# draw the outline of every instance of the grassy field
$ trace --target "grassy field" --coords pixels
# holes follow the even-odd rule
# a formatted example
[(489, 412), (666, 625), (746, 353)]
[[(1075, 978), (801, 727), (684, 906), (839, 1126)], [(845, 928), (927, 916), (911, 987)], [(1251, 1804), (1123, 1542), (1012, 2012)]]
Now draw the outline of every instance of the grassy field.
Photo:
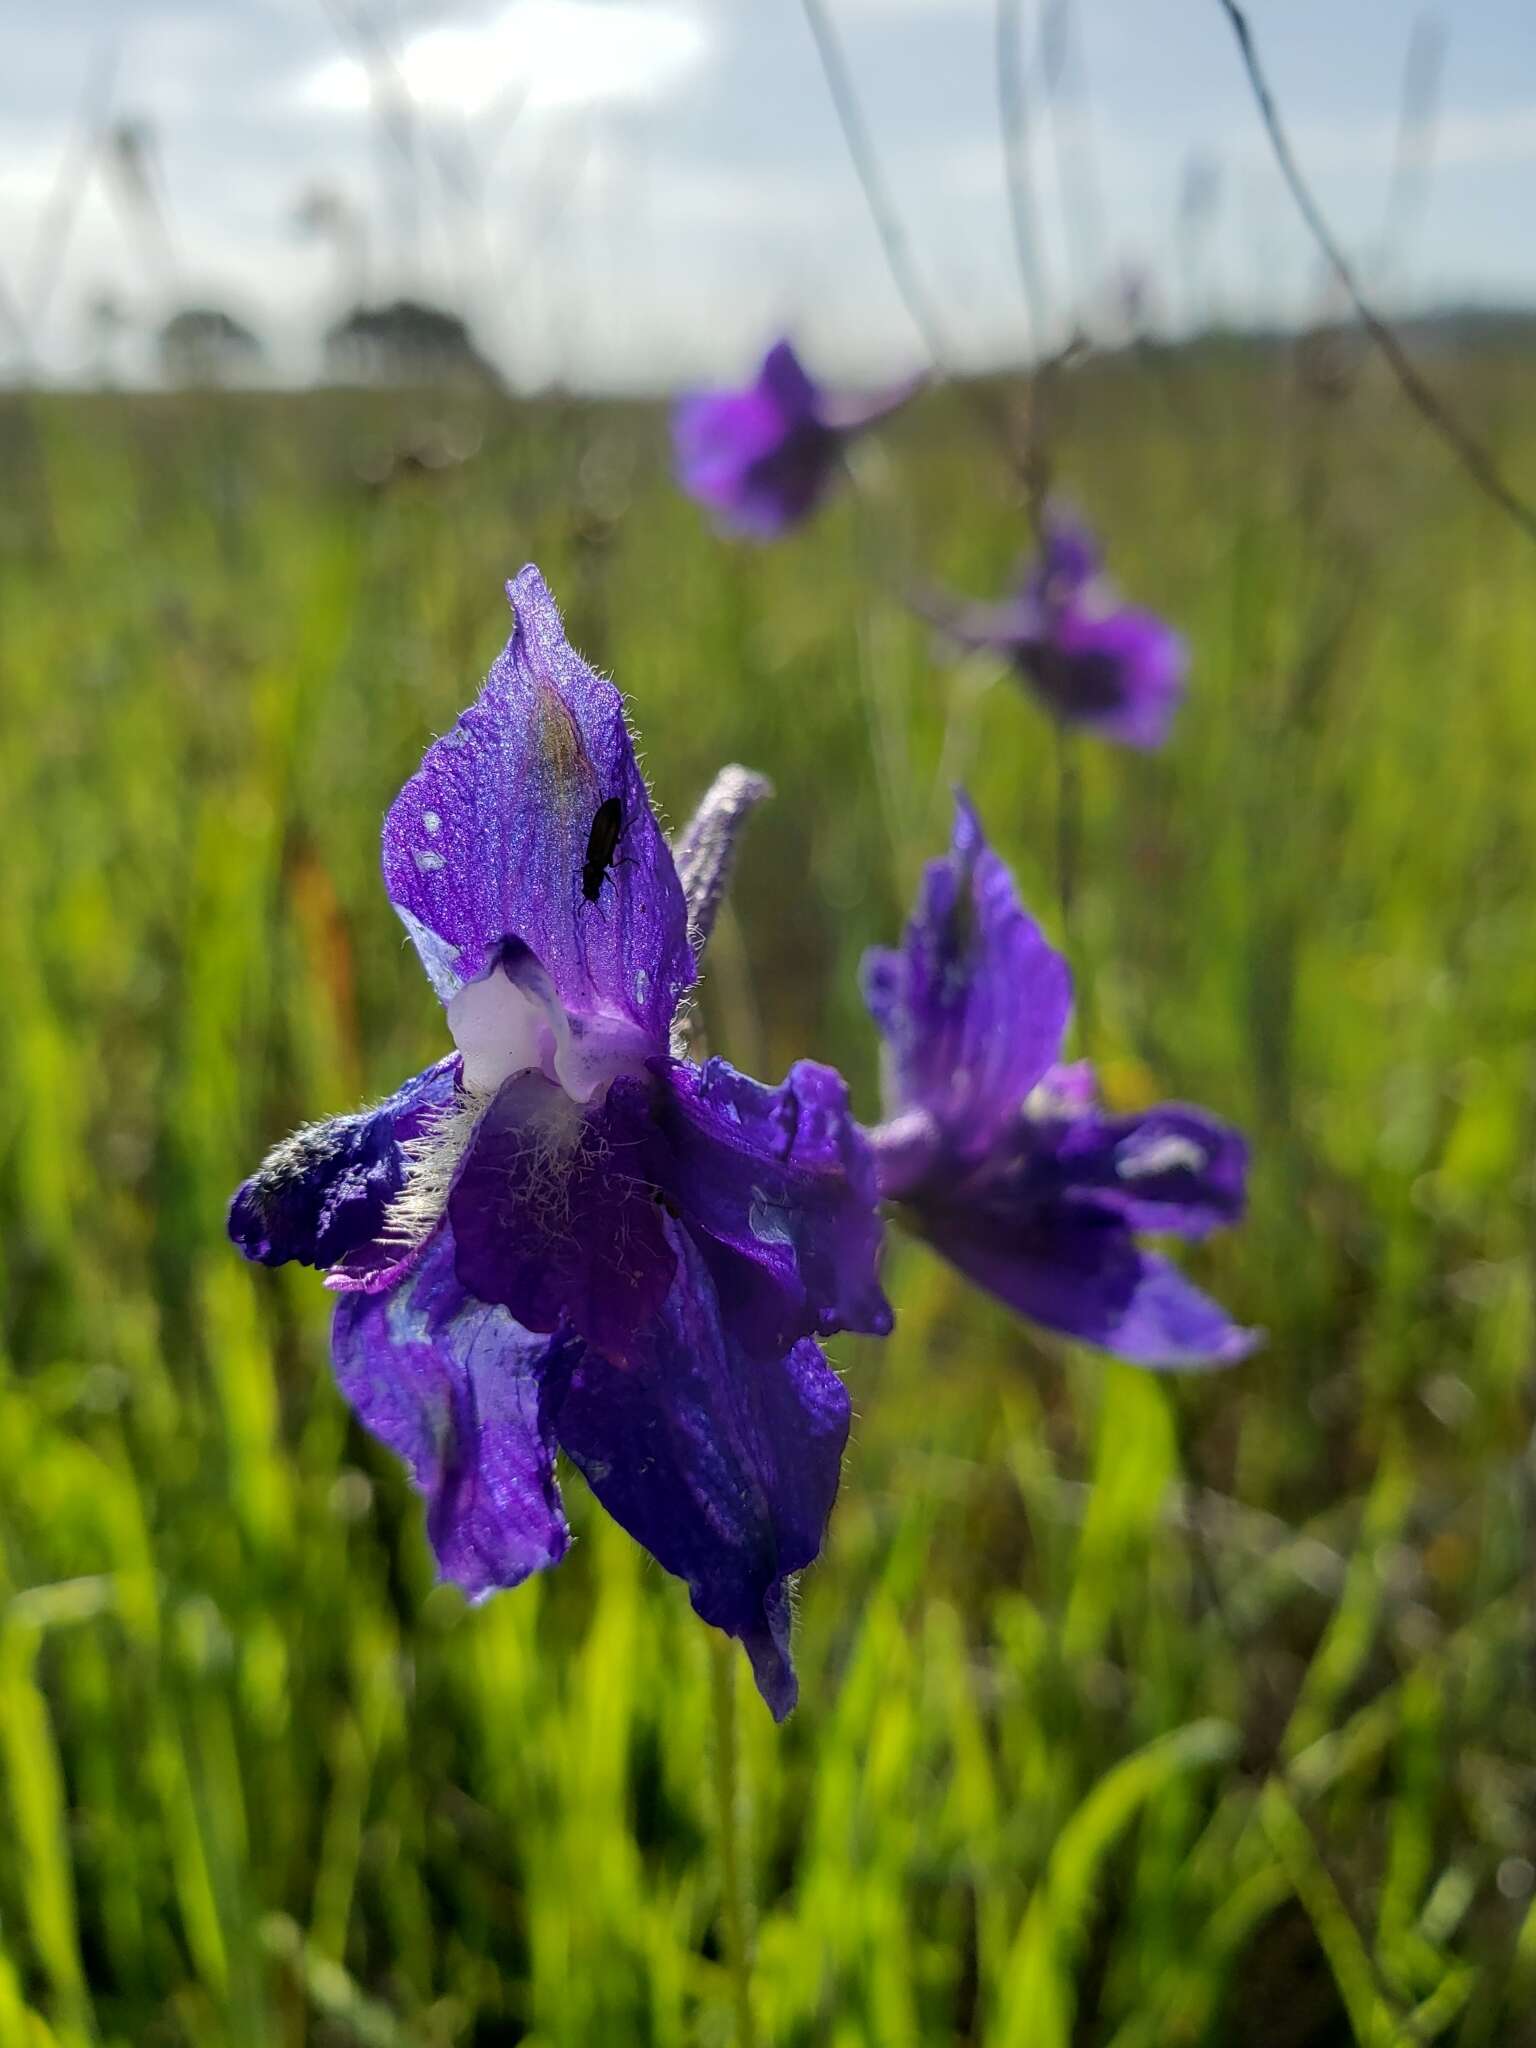
[[(0, 2048), (661, 2047), (729, 2040), (710, 1791), (709, 1655), (685, 1597), (568, 1482), (579, 1542), (559, 1573), (473, 1611), (433, 1580), (418, 1509), (395, 1466), (351, 1424), (327, 1374), (326, 1298), (312, 1273), (246, 1268), (222, 1238), (232, 1184), (292, 1124), (385, 1091), (444, 1049), (440, 1012), (382, 895), (376, 834), (387, 801), (474, 688), (508, 628), (501, 581), (532, 557), (562, 599), (573, 639), (629, 692), (658, 799), (675, 822), (726, 758), (772, 775), (704, 990), (712, 1044), (770, 1078), (803, 1053), (838, 1062), (873, 1116), (877, 1063), (855, 984), (861, 950), (893, 936), (960, 776), (1053, 932), (1058, 754), (1037, 709), (983, 666), (946, 670), (889, 594), (913, 565), (980, 594), (999, 586), (1022, 541), (1005, 474), (953, 398), (926, 400), (810, 533), (769, 552), (724, 546), (667, 484), (663, 417), (646, 408), (322, 396), (8, 399), (0, 409), (0, 1074)], [(1376, 381), (1216, 356), (1093, 367), (1067, 384), (1057, 427), (1062, 484), (1105, 530), (1122, 583), (1180, 623), (1195, 648), (1191, 697), (1165, 756), (1083, 749), (1084, 863), (1072, 938), (1090, 1043), (1120, 1104), (1186, 1095), (1248, 1125), (1257, 1151), (1252, 1219), (1192, 1264), (1269, 1346), (1230, 1377), (1171, 1383), (1040, 1342), (911, 1244), (891, 1246), (896, 1339), (835, 1345), (858, 1415), (830, 1549), (800, 1599), (801, 1709), (779, 1733), (742, 1684), (760, 2038), (774, 2048), (1280, 2048), (1536, 2042), (1536, 1647), (1532, 1171), (1536, 1091), (1536, 558)], [(1536, 483), (1536, 367), (1492, 360), (1447, 371), (1459, 404)], [(434, 420), (474, 454), (441, 472), (367, 483), (391, 445)]]

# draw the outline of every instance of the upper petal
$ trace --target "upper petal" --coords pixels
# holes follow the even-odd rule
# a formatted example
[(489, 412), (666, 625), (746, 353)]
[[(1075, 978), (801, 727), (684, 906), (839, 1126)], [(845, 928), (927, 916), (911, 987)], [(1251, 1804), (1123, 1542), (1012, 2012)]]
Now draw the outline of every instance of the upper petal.
[(1030, 598), (1044, 606), (1058, 606), (1069, 603), (1100, 574), (1102, 566), (1102, 550), (1096, 535), (1082, 518), (1054, 505), (1047, 512), (1042, 548), (1028, 575), (1027, 588)]
[(676, 1060), (656, 1064), (667, 1084), (658, 1104), (657, 1176), (688, 1226), (706, 1241), (725, 1312), (745, 1339), (782, 1349), (799, 1337), (845, 1329), (884, 1335), (893, 1321), (877, 1276), (882, 1242), (872, 1150), (849, 1110), (846, 1085), (835, 1070), (810, 1061), (797, 1062), (779, 1088), (765, 1087), (715, 1057), (700, 1067)]
[(988, 846), (969, 801), (958, 797), (951, 854), (927, 865), (917, 908), (900, 951), (876, 950), (864, 962), (865, 999), (886, 1041), (891, 1108), (927, 1110), (957, 1153), (971, 1157), (985, 1149), (1057, 1057), (1071, 1008), (1070, 970), (1023, 909), (1006, 866)]
[(443, 1001), (491, 971), (508, 942), (521, 942), (542, 964), (560, 1001), (573, 1017), (607, 1013), (642, 1031), (653, 1046), (664, 1045), (673, 1010), (694, 976), (681, 889), (639, 771), (618, 690), (593, 672), (567, 644), (558, 610), (537, 569), (528, 566), (510, 587), (517, 622), (477, 701), (430, 750), (389, 811), (382, 836), (387, 888)]
[(810, 1340), (781, 1355), (748, 1355), (732, 1342), (722, 1324), (713, 1284), (699, 1253), (676, 1231), (679, 1277), (636, 1360), (622, 1368), (587, 1350), (575, 1365), (558, 1417), (559, 1440), (608, 1512), (669, 1571), (684, 1579), (701, 1618), (744, 1642), (759, 1689), (777, 1720), (789, 1713), (798, 1692), (791, 1658), (788, 1578), (818, 1555), (837, 1488), (851, 1414), (846, 1390)]
[(333, 1324), (333, 1363), (342, 1392), (369, 1431), (404, 1460), (427, 1505), (427, 1529), (441, 1572), (475, 1600), (562, 1558), (569, 1537), (555, 1479), (552, 1413), (563, 1390), (570, 1347), (520, 1329), (506, 1309), (470, 1299), (455, 1280), (453, 1236), (443, 1225), (414, 1271), (389, 1295), (348, 1294), (339, 1298)]
[(980, 1215), (956, 1205), (922, 1211), (921, 1224), (930, 1241), (973, 1281), (1028, 1318), (1059, 1333), (1097, 1346), (1133, 1364), (1166, 1370), (1226, 1366), (1247, 1357), (1261, 1340), (1259, 1334), (1241, 1327), (1165, 1259), (1139, 1249), (1125, 1226), (1102, 1212), (1046, 1217), (1024, 1228), (1003, 1229), (994, 1215)]
[(305, 1126), (275, 1146), (232, 1198), (228, 1216), (228, 1235), (249, 1259), (274, 1266), (293, 1260), (324, 1269), (381, 1241), (388, 1211), (405, 1182), (408, 1162), (402, 1145), (453, 1103), (460, 1062), (452, 1055), (412, 1079), (375, 1108)]
[(774, 403), (786, 421), (809, 417), (817, 411), (821, 397), (820, 389), (806, 370), (791, 342), (786, 338), (782, 338), (768, 349), (761, 367), (755, 388)]

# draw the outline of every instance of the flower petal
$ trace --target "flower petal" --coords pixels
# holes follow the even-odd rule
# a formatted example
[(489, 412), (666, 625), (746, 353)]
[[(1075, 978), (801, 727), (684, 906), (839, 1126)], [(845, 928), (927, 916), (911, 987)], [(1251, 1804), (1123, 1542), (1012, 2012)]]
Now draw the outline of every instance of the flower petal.
[(691, 394), (680, 399), (673, 412), (673, 437), (678, 479), (683, 488), (712, 511), (722, 528), (752, 538), (773, 539), (803, 520), (821, 498), (837, 469), (840, 437), (819, 415), (820, 394), (787, 340), (771, 348), (754, 383), (744, 390)]
[(570, 1346), (520, 1329), (506, 1309), (469, 1299), (455, 1278), (452, 1235), (444, 1226), (407, 1280), (387, 1296), (348, 1293), (338, 1301), (333, 1324), (333, 1362), (341, 1390), (367, 1429), (406, 1463), (415, 1486), (427, 1502), (427, 1530), (442, 1574), (474, 1599), (513, 1585), (564, 1556), (568, 1535), (555, 1478), (552, 1414), (564, 1389)]
[(673, 1231), (679, 1259), (678, 1279), (635, 1362), (623, 1369), (587, 1350), (575, 1364), (558, 1419), (559, 1440), (607, 1511), (669, 1571), (687, 1581), (695, 1609), (706, 1622), (743, 1641), (760, 1691), (777, 1720), (795, 1704), (797, 1689), (790, 1652), (789, 1576), (818, 1556), (836, 1492), (851, 1413), (846, 1390), (812, 1341), (801, 1342), (785, 1356), (748, 1356), (729, 1341), (704, 1261), (681, 1231)]
[(1152, 613), (1124, 606), (1101, 614), (1085, 607), (1063, 610), (1047, 636), (1021, 649), (1019, 658), (1031, 681), (1062, 720), (1087, 727), (1124, 744), (1148, 750), (1163, 744), (1182, 696), (1188, 656), (1182, 637)]
[(976, 1216), (955, 1205), (922, 1210), (919, 1224), (932, 1243), (970, 1279), (1031, 1320), (1061, 1334), (1099, 1347), (1133, 1364), (1166, 1370), (1231, 1365), (1249, 1355), (1262, 1338), (1237, 1324), (1164, 1258), (1140, 1250), (1124, 1226), (1103, 1214), (1061, 1215), (1036, 1221), (1026, 1229), (1006, 1230), (995, 1216)]
[(1201, 1238), (1213, 1229), (1240, 1221), (1245, 1209), (1248, 1147), (1239, 1131), (1196, 1107), (1167, 1103), (1140, 1115), (1107, 1117), (1093, 1112), (1037, 1128), (1061, 1182), (1071, 1195), (1110, 1210), (1132, 1229)]
[(248, 1259), (276, 1267), (291, 1260), (325, 1269), (379, 1241), (388, 1210), (405, 1182), (408, 1160), (401, 1147), (453, 1103), (459, 1068), (457, 1056), (451, 1056), (413, 1078), (377, 1107), (305, 1126), (277, 1145), (234, 1194), (228, 1214), (228, 1234)]
[(1099, 575), (1102, 568), (1102, 548), (1092, 529), (1079, 517), (1053, 505), (1047, 513), (1042, 549), (1026, 580), (1026, 598), (1039, 606), (1060, 606), (1071, 602)]
[[(555, 603), (537, 570), (529, 565), (510, 587), (516, 626), (476, 702), (431, 749), (388, 813), (382, 838), (387, 889), (443, 1002), (490, 972), (509, 942), (521, 942), (543, 966), (562, 1005), (574, 1016), (611, 1015), (662, 1048), (676, 1003), (694, 978), (681, 888), (638, 769), (619, 694), (569, 647)], [(608, 849), (599, 812), (608, 804), (617, 837)]]
[(1005, 864), (990, 850), (968, 799), (958, 794), (951, 854), (927, 865), (918, 906), (900, 951), (878, 949), (866, 955), (863, 978), (866, 1001), (886, 1041), (892, 1110), (922, 1109), (931, 1115), (958, 1156), (973, 1157), (985, 1150), (1057, 1057), (1071, 1008), (1069, 969), (1024, 910)]
[(457, 1273), (462, 1286), (482, 1300), (502, 1304), (527, 1329), (550, 1334), (565, 1325), (615, 1359), (629, 1358), (639, 1329), (661, 1308), (675, 1270), (661, 1199), (648, 1176), (652, 1086), (631, 1080), (615, 1082), (598, 1108), (584, 1109), (542, 1075), (527, 1074), (507, 1082), (485, 1118), (449, 1197), (448, 1212), (457, 1246)]
[(945, 592), (926, 588), (911, 594), (912, 609), (946, 639), (965, 651), (985, 651), (1012, 658), (1037, 641), (1040, 630), (1038, 608), (1032, 600), (1015, 598), (995, 603), (953, 597)]
[(810, 1061), (797, 1062), (777, 1089), (758, 1083), (716, 1058), (699, 1067), (676, 1061), (654, 1063), (668, 1084), (658, 1107), (659, 1139), (656, 1173), (686, 1224), (704, 1240), (724, 1310), (740, 1341), (781, 1351), (798, 1338), (848, 1329), (884, 1336), (893, 1320), (877, 1276), (882, 1240), (871, 1148), (849, 1111), (846, 1085), (835, 1070)]
[(822, 392), (818, 404), (818, 414), (824, 423), (845, 438), (860, 433), (890, 417), (926, 388), (929, 380), (926, 373), (919, 372), (876, 392), (842, 393)]
[(790, 421), (811, 416), (818, 411), (821, 397), (820, 388), (805, 369), (790, 341), (782, 338), (768, 349), (755, 387), (776, 406), (782, 419)]

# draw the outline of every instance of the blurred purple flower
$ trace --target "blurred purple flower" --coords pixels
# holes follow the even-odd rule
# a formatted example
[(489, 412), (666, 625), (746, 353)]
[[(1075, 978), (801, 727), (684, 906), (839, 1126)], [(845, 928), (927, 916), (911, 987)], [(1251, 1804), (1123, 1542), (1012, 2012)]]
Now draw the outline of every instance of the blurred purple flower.
[(516, 628), (476, 702), (428, 753), (385, 819), (382, 860), (388, 892), (442, 1001), (457, 1050), (372, 1111), (310, 1127), (278, 1146), (232, 1200), (230, 1235), (251, 1259), (320, 1265), (339, 1294), (332, 1345), (339, 1383), (366, 1427), (404, 1459), (428, 1504), (428, 1530), (442, 1571), (476, 1599), (562, 1557), (568, 1537), (553, 1470), (557, 1447), (579, 1466), (600, 1501), (690, 1592), (701, 1617), (743, 1641), (765, 1700), (780, 1718), (794, 1703), (787, 1580), (816, 1557), (835, 1495), (849, 1414), (846, 1392), (815, 1340), (842, 1328), (885, 1333), (873, 1158), (835, 1071), (803, 1060), (773, 1089), (714, 1059), (693, 1065), (670, 1042), (679, 1002), (697, 977), (687, 900), (640, 775), (618, 692), (573, 653), (542, 577), (530, 566), (511, 587)]
[(743, 390), (690, 394), (678, 399), (672, 419), (677, 476), (684, 490), (709, 509), (724, 530), (759, 540), (774, 539), (803, 521), (821, 501), (837, 474), (845, 441), (897, 409), (919, 388), (920, 377), (873, 397), (840, 397), (827, 393), (810, 378), (787, 339), (769, 350), (755, 381)]
[(1257, 1342), (1163, 1258), (1138, 1246), (1138, 1231), (1196, 1238), (1243, 1215), (1248, 1150), (1239, 1133), (1200, 1110), (1172, 1103), (1135, 1116), (1109, 1116), (1098, 1108), (1091, 1068), (1058, 1063), (1072, 999), (1068, 968), (1023, 909), (1006, 866), (988, 846), (969, 802), (960, 796), (950, 854), (929, 864), (902, 949), (870, 952), (863, 967), (866, 1000), (885, 1041), (889, 1121), (873, 1133), (881, 1195), (963, 1273), (1029, 1319), (1139, 1365), (1162, 1368), (1225, 1365), (1243, 1358)]
[(1188, 656), (1182, 637), (1153, 613), (1125, 605), (1103, 570), (1099, 546), (1087, 527), (1054, 511), (1047, 516), (1041, 556), (1028, 568), (1018, 597), (997, 606), (928, 600), (921, 608), (950, 640), (968, 649), (992, 651), (1010, 661), (1056, 718), (1133, 747), (1152, 749), (1163, 744), (1183, 690)]

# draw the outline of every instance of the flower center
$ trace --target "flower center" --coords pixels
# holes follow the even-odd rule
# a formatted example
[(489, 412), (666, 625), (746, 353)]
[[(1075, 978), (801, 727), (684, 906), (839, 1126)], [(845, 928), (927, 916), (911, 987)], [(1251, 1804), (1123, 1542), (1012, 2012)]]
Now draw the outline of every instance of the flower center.
[(547, 973), (530, 953), (510, 951), (487, 976), (462, 987), (447, 1004), (447, 1022), (463, 1062), (463, 1086), (474, 1093), (493, 1095), (515, 1075), (536, 1071), (582, 1106), (598, 1101), (620, 1074), (643, 1075), (646, 1056), (653, 1050), (631, 1021), (602, 1014), (572, 1014), (562, 1004)]

